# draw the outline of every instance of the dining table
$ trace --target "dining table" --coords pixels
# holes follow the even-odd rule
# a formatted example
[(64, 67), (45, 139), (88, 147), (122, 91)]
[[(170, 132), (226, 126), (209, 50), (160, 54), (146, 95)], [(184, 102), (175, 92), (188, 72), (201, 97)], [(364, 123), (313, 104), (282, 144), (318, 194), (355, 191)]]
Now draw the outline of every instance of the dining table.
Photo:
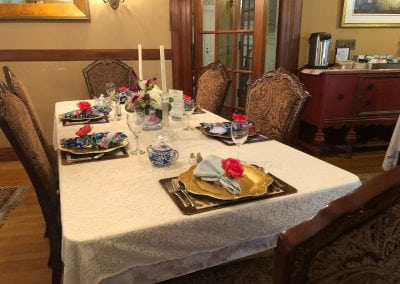
[[(169, 166), (157, 167), (151, 163), (147, 154), (126, 156), (118, 159), (96, 159), (83, 163), (63, 164), (62, 152), (59, 150), (59, 182), (62, 230), (62, 257), (64, 264), (63, 283), (154, 283), (262, 252), (275, 247), (278, 236), (285, 230), (312, 217), (331, 201), (352, 191), (362, 184), (356, 175), (275, 140), (271, 140), (241, 145), (239, 157), (243, 163), (256, 165), (295, 189), (295, 193), (269, 198), (251, 199), (195, 214), (184, 214), (159, 181), (178, 176), (193, 166), (193, 154), (201, 153), (203, 160), (212, 154), (222, 158), (238, 158), (237, 146), (229, 146), (214, 138), (206, 135), (198, 130), (184, 131), (187, 121), (169, 119), (168, 128), (172, 138), (168, 144), (179, 152), (179, 158)], [(76, 109), (77, 101), (64, 101), (55, 103), (53, 145), (59, 145), (61, 139), (74, 137), (76, 132), (82, 125), (76, 124), (65, 126), (59, 118), (60, 114)], [(121, 120), (92, 124), (92, 132), (122, 132), (128, 135), (129, 143), (126, 147), (128, 152), (135, 148), (134, 139), (126, 123), (125, 111), (122, 107)], [(226, 120), (206, 110), (203, 114), (190, 115), (191, 125), (198, 126), (202, 122), (218, 122)], [(139, 137), (139, 145), (144, 149), (156, 143), (160, 130), (142, 131)]]

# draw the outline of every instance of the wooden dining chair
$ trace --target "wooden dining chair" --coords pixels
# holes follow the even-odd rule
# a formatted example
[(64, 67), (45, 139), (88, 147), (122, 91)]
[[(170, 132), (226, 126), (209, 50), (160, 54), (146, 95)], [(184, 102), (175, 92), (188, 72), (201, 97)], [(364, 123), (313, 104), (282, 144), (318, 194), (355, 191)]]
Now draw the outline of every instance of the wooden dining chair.
[(108, 82), (114, 82), (117, 88), (122, 86), (130, 88), (135, 83), (132, 76), (133, 70), (131, 67), (119, 60), (115, 59), (101, 59), (93, 62), (83, 69), (82, 71), (86, 82), (90, 97), (93, 98), (97, 97), (101, 94), (107, 95), (105, 85)]
[(57, 175), (58, 171), (57, 158), (57, 152), (48, 143), (45, 137), (42, 125), (33, 104), (30, 96), (27, 90), (22, 81), (18, 79), (14, 72), (7, 66), (3, 66), (3, 71), (6, 82), (8, 87), (11, 92), (22, 100), (25, 105), (32, 120), (33, 125), (36, 132), (48, 158), (53, 168), (54, 173)]
[(400, 261), (400, 166), (373, 178), (349, 194), (335, 200), (316, 214), (313, 218), (291, 228), (280, 234), (275, 251), (274, 262), (270, 256), (256, 257), (249, 258), (185, 275), (165, 282), (170, 284), (183, 283), (288, 283), (400, 283), (400, 270), (398, 269)]
[(30, 179), (35, 190), (47, 228), (47, 233), (50, 244), (50, 249), (49, 264), (52, 268), (52, 283), (60, 283), (62, 272), (61, 249), (61, 231), (60, 212), (57, 180), (37, 132), (33, 131), (34, 125), (27, 108), (22, 100), (10, 92), (7, 86), (2, 82), (0, 82), (0, 126), (5, 135), (14, 149)]
[(205, 67), (199, 74), (196, 81), (195, 98), (196, 102), (198, 106), (216, 114), (221, 114), (226, 96), (231, 82), (231, 80), (225, 66), (223, 66), (221, 62), (217, 60), (217, 61), (210, 64)]
[(293, 137), (293, 130), (304, 104), (309, 96), (308, 92), (304, 89), (303, 85), (296, 76), (282, 69), (278, 69), (267, 73), (258, 79), (249, 83), (247, 91), (246, 112), (248, 119), (255, 122), (257, 130), (262, 134), (279, 141), (286, 143), (290, 143)]

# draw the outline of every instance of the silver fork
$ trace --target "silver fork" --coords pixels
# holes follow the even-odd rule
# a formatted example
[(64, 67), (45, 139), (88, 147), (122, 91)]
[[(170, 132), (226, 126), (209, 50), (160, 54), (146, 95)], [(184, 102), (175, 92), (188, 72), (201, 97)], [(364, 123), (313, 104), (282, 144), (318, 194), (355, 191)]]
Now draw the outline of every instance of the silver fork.
[(177, 187), (172, 183), (172, 179), (171, 181), (165, 183), (167, 188), (168, 192), (175, 195), (181, 202), (184, 206), (184, 207), (188, 207), (189, 205), (179, 194), (179, 192), (181, 192), (179, 187)]
[(192, 207), (195, 207), (195, 205), (191, 198), (186, 190), (186, 189), (183, 184), (180, 183), (178, 179), (172, 179), (172, 183), (175, 188), (178, 188), (179, 191), (183, 193), (186, 198), (189, 202)]

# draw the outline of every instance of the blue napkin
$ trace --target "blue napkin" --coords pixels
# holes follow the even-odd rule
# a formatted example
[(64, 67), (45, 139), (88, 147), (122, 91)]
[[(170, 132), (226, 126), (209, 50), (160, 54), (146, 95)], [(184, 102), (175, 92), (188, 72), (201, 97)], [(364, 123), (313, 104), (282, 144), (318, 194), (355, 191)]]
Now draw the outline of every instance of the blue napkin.
[(241, 191), (240, 185), (237, 180), (231, 178), (226, 175), (221, 163), (221, 158), (214, 155), (210, 155), (199, 163), (194, 170), (193, 174), (198, 177), (205, 181), (214, 182), (219, 184), (233, 194), (239, 194)]
[(61, 146), (71, 149), (91, 149), (95, 150), (112, 148), (117, 146), (121, 144), (127, 137), (125, 133), (119, 132), (114, 133), (106, 132), (101, 132), (97, 133), (91, 134), (81, 137), (77, 137), (64, 139), (61, 140)]
[(73, 119), (80, 118), (84, 119), (85, 118), (90, 118), (103, 116), (103, 112), (98, 109), (94, 107), (93, 107), (91, 112), (83, 112), (79, 110), (76, 110), (64, 113), (64, 118), (68, 118)]

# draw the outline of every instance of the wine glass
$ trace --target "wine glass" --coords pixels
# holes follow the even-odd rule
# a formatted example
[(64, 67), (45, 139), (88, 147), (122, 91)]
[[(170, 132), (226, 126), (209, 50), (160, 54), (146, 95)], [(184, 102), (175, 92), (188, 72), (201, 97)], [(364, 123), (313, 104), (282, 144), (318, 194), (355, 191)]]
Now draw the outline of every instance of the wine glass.
[(239, 156), (240, 148), (241, 145), (244, 144), (247, 139), (249, 132), (249, 126), (248, 121), (232, 121), (231, 124), (231, 136), (234, 143), (238, 146), (237, 149), (237, 159), (240, 160)]
[(115, 98), (116, 88), (115, 84), (112, 82), (109, 82), (105, 83), (106, 88), (106, 92), (108, 96), (106, 97), (107, 101), (114, 111), (113, 119), (112, 117), (111, 120), (116, 121), (117, 119), (117, 106), (115, 102)]
[(145, 153), (145, 151), (141, 150), (139, 144), (139, 135), (142, 131), (143, 129), (144, 119), (144, 115), (140, 113), (136, 112), (132, 113), (128, 112), (126, 116), (127, 124), (128, 126), (135, 138), (136, 144), (136, 148), (130, 153), (133, 155), (141, 155)]
[(183, 130), (187, 131), (191, 131), (195, 129), (190, 126), (190, 117), (194, 110), (195, 103), (193, 99), (189, 98), (191, 99), (188, 99), (184, 100), (184, 111), (187, 117), (187, 127), (183, 128)]

